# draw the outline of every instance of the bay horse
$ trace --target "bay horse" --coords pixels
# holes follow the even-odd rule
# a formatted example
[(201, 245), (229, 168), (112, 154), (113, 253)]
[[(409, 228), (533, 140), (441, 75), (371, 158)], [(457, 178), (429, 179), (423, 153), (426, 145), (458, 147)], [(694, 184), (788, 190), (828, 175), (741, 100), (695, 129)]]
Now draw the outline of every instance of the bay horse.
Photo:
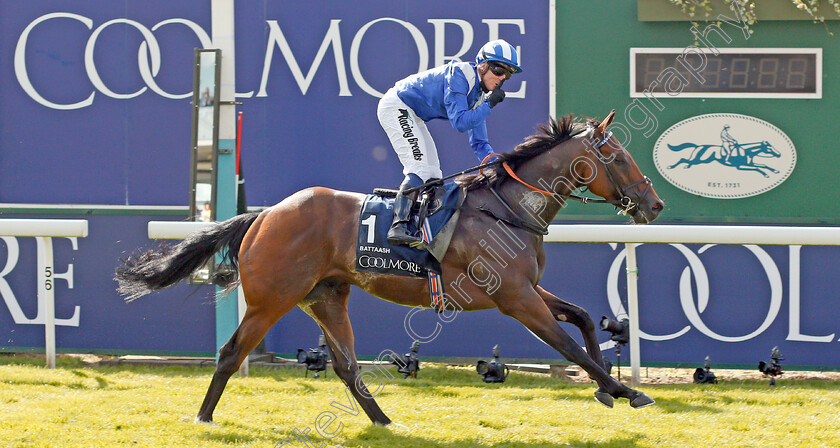
[[(584, 309), (558, 298), (538, 285), (545, 268), (543, 237), (547, 225), (576, 189), (583, 187), (629, 214), (637, 224), (654, 221), (665, 206), (626, 149), (606, 129), (614, 115), (614, 110), (601, 122), (590, 119), (584, 122), (569, 115), (539, 126), (538, 131), (510, 152), (500, 156), (499, 162), (482, 173), (458, 178), (468, 191), (452, 241), (441, 264), (444, 282), (459, 291), (447, 298), (447, 312), (473, 311), (495, 308), (521, 322), (531, 332), (588, 373), (597, 383), (596, 400), (612, 408), (614, 398), (628, 398), (633, 408), (655, 403), (650, 397), (615, 380), (606, 372), (591, 317)], [(375, 425), (391, 424), (363, 382), (354, 350), (354, 338), (348, 314), (348, 300), (351, 284), (397, 305), (429, 307), (428, 279), (356, 272), (355, 247), (364, 194), (315, 187), (299, 191), (260, 213), (243, 214), (194, 233), (176, 245), (165, 245), (125, 259), (117, 271), (118, 290), (129, 301), (182, 280), (220, 251), (240, 274), (227, 279), (231, 288), (240, 281), (248, 307), (240, 325), (219, 352), (218, 364), (195, 421), (212, 423), (212, 415), (229, 379), (273, 324), (296, 306), (313, 318), (322, 329), (331, 353), (334, 370)], [(500, 277), (492, 289), (477, 279), (487, 279), (491, 266), (473, 261), (489, 259), (482, 243), (487, 229), (502, 227), (517, 252), (494, 269)], [(586, 351), (559, 326), (558, 321), (571, 323), (582, 331)]]

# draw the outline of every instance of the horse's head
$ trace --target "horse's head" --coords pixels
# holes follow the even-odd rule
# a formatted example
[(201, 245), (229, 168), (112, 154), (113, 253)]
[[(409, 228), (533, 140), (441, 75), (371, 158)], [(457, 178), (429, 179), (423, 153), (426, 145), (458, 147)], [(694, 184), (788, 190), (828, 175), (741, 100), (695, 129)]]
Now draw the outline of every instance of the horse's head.
[(614, 117), (614, 109), (601, 123), (590, 121), (591, 130), (583, 139), (593, 170), (588, 175), (588, 187), (591, 192), (608, 200), (631, 216), (637, 224), (653, 222), (664, 208), (664, 203), (656, 193), (649, 178), (643, 175), (631, 155), (607, 129)]
[(754, 151), (753, 155), (758, 156), (767, 156), (777, 158), (781, 157), (781, 153), (769, 143), (770, 142), (766, 141), (761, 142), (758, 147)]

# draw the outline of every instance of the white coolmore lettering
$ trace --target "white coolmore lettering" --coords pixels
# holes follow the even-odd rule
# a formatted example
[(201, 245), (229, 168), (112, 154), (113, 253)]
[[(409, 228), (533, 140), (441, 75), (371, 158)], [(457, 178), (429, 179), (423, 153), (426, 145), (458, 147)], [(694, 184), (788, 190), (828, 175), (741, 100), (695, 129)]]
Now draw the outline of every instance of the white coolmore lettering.
[(291, 72), (301, 91), (305, 95), (321, 63), (328, 48), (332, 45), (339, 84), (339, 96), (351, 96), (347, 79), (339, 26), (341, 19), (334, 19), (330, 21), (330, 25), (319, 49), (305, 77), (303, 75), (299, 65), (285, 37), (276, 20), (266, 20), (270, 30), (267, 45), (261, 82), (257, 97), (264, 97), (268, 96), (266, 88), (275, 45), (280, 48), (281, 52), (289, 67)]
[[(59, 110), (73, 110), (91, 106), (98, 91), (113, 99), (133, 99), (149, 90), (167, 99), (182, 99), (191, 96), (192, 92), (172, 93), (163, 89), (155, 80), (161, 69), (161, 47), (153, 32), (166, 25), (177, 24), (188, 27), (197, 37), (202, 48), (213, 48), (212, 38), (195, 22), (181, 18), (166, 19), (149, 28), (138, 22), (127, 18), (112, 19), (94, 28), (93, 20), (82, 15), (65, 12), (56, 12), (40, 16), (27, 25), (19, 37), (14, 53), (14, 70), (16, 78), (23, 91), (36, 102), (48, 108)], [(85, 98), (77, 102), (59, 103), (45, 98), (32, 83), (28, 73), (36, 67), (27, 67), (27, 42), (34, 28), (54, 19), (68, 19), (78, 21), (89, 30), (93, 30), (85, 45), (84, 56), (85, 72), (94, 88)], [(264, 64), (257, 97), (268, 97), (267, 88), (275, 47), (279, 48), (300, 91), (305, 95), (312, 84), (327, 51), (331, 47), (336, 66), (336, 74), (339, 86), (338, 96), (351, 96), (342, 45), (340, 26), (341, 19), (331, 19), (319, 48), (305, 76), (277, 20), (266, 20), (269, 30), (265, 53)], [(142, 36), (137, 53), (139, 74), (145, 84), (127, 92), (118, 92), (106, 84), (96, 65), (96, 45), (104, 29), (118, 24), (135, 28)], [(452, 60), (472, 60), (467, 55), (475, 40), (474, 27), (466, 19), (427, 19), (434, 29), (434, 65), (441, 65)], [(410, 22), (390, 17), (383, 17), (366, 22), (353, 36), (350, 51), (350, 69), (353, 79), (364, 92), (376, 97), (381, 97), (382, 93), (373, 88), (365, 79), (359, 63), (359, 55), (364, 38), (371, 27), (381, 22), (393, 22), (405, 28), (414, 41), (418, 52), (418, 72), (429, 68), (430, 51), (425, 37), (418, 27)], [(525, 35), (525, 19), (483, 19), (482, 23), (487, 24), (489, 40), (494, 40), (500, 37), (500, 28), (513, 26), (520, 34)], [(455, 45), (446, 45), (446, 26), (459, 28), (462, 36), (460, 42)], [(527, 83), (523, 80), (518, 91), (507, 91), (507, 97), (524, 99)], [(254, 90), (244, 93), (234, 93), (237, 98), (254, 96)], [(446, 54), (446, 48), (459, 48), (453, 54)], [(517, 47), (521, 61), (521, 47)], [(515, 85), (508, 83), (508, 89)]]
[[(704, 306), (695, 307), (692, 295), (689, 276), (684, 272), (680, 282), (680, 302), (685, 313), (690, 322), (700, 331), (711, 338), (725, 342), (739, 342), (751, 339), (766, 330), (776, 318), (781, 307), (782, 297), (782, 287), (781, 276), (775, 263), (769, 255), (760, 247), (753, 245), (744, 245), (744, 247), (754, 254), (764, 269), (769, 281), (771, 291), (770, 304), (765, 319), (759, 327), (751, 333), (741, 336), (724, 336), (716, 333), (707, 327), (698, 314), (703, 311)], [(708, 249), (717, 246), (709, 243), (697, 251), (699, 255)]]
[[(0, 275), (0, 293), (13, 319), (16, 324), (46, 324), (44, 297), (39, 294), (36, 316), (30, 319), (25, 315), (19, 302), (5, 277), (13, 271), (17, 264), (20, 251), (17, 239), (13, 237), (0, 237), (6, 246), (7, 253), (6, 260)], [(73, 289), (73, 265), (68, 263), (68, 270), (63, 273), (49, 272), (50, 285), (54, 285), (54, 279), (60, 278), (66, 281), (69, 289)], [(55, 325), (79, 327), (79, 317), (80, 307), (76, 305), (72, 317), (63, 319), (55, 318)], [(40, 273), (45, 271), (45, 262), (42, 249), (43, 243), (42, 238), (36, 238), (38, 257), (37, 261), (38, 265), (37, 269)], [(77, 237), (67, 237), (71, 242), (73, 250), (78, 250)]]
[(801, 247), (800, 245), (789, 246), (789, 290), (789, 331), (786, 339), (791, 341), (814, 342), (820, 342), (827, 343), (833, 340), (835, 333), (823, 336), (815, 336), (802, 334), (801, 329), (800, 317), (801, 313), (800, 300), (800, 267), (801, 259), (800, 255)]
[[(501, 25), (511, 25), (517, 27), (520, 35), (525, 35), (525, 24), (524, 19), (482, 19), (482, 23), (488, 24), (488, 41), (496, 40), (500, 38), (500, 34), (499, 29)], [(521, 81), (521, 87), (516, 91), (511, 91), (505, 90), (506, 94), (506, 98), (525, 98), (526, 92), (526, 81)], [(516, 45), (516, 50), (520, 60), (520, 66), (522, 66), (522, 51), (521, 46)], [(506, 82), (506, 88), (510, 88), (510, 84)]]
[(15, 323), (21, 324), (34, 323), (26, 317), (8, 282), (4, 277), (13, 271), (16, 266), (19, 258), (19, 246), (15, 237), (0, 237), (1, 240), (5, 243), (7, 252), (6, 260), (3, 268), (0, 272), (0, 294), (5, 302)]
[[(715, 246), (711, 244), (701, 247), (696, 254), (682, 244), (669, 244), (676, 249), (686, 258), (689, 266), (684, 269), (681, 275), (679, 285), (680, 304), (690, 323), (702, 333), (713, 339), (725, 342), (742, 342), (753, 338), (764, 332), (774, 322), (781, 308), (783, 293), (781, 278), (778, 268), (772, 258), (760, 247), (753, 245), (743, 245), (743, 247), (752, 252), (764, 270), (770, 286), (770, 302), (763, 322), (751, 333), (741, 336), (726, 336), (718, 334), (707, 326), (700, 316), (709, 304), (710, 297), (709, 278), (704, 266), (698, 255)], [(611, 309), (615, 315), (626, 314), (618, 292), (618, 273), (626, 254), (623, 249), (613, 262), (608, 275), (608, 298)], [(686, 326), (677, 332), (666, 335), (651, 335), (639, 329), (641, 338), (654, 341), (661, 341), (674, 339), (686, 333), (693, 326)], [(692, 289), (692, 276), (697, 294), (696, 301)], [(611, 343), (601, 344), (602, 348), (612, 347)], [(796, 268), (798, 277), (798, 267), (791, 263), (791, 269)], [(828, 342), (819, 336), (820, 340), (812, 342)], [(833, 338), (833, 334), (827, 338)]]
[[(708, 276), (700, 259), (683, 245), (679, 244), (670, 244), (685, 256), (689, 264), (690, 270), (694, 274), (698, 293), (698, 301), (704, 310), (709, 298)], [(619, 272), (626, 258), (626, 249), (618, 253), (611, 266), (608, 275), (607, 284), (608, 302), (612, 311), (615, 316), (628, 315), (621, 302), (618, 286)], [(677, 338), (690, 330), (692, 326), (686, 326), (674, 333), (663, 335), (653, 335), (639, 329), (640, 338), (653, 341), (662, 341)], [(601, 349), (611, 348), (614, 344), (610, 341), (601, 345)], [(644, 243), (637, 243), (636, 248), (640, 247)]]
[(99, 26), (90, 37), (85, 48), (85, 65), (88, 76), (95, 87), (101, 92), (110, 97), (118, 99), (128, 99), (136, 97), (146, 91), (146, 85), (133, 93), (121, 94), (113, 91), (107, 87), (99, 75), (94, 60), (94, 49), (97, 40), (101, 32), (106, 28), (114, 24), (123, 23), (134, 27), (139, 30), (145, 39), (144, 43), (148, 43), (148, 49), (151, 55), (151, 66), (152, 72), (157, 73), (160, 68), (160, 49), (156, 39), (149, 29), (137, 22), (129, 19), (114, 19)]
[(363, 255), (359, 257), (359, 266), (366, 268), (389, 269), (394, 269), (418, 274), (422, 272), (421, 267), (417, 264), (406, 260), (388, 259), (380, 257), (374, 257), (367, 255)]
[(385, 21), (390, 21), (399, 24), (407, 29), (413, 38), (417, 47), (419, 55), (419, 63), (418, 72), (428, 69), (429, 53), (427, 44), (421, 32), (412, 23), (393, 18), (385, 17), (366, 23), (356, 34), (351, 44), (350, 55), (350, 67), (353, 78), (363, 91), (377, 98), (381, 98), (384, 94), (372, 88), (363, 77), (359, 65), (359, 51), (364, 35), (371, 26), (377, 23)]
[[(472, 45), (474, 38), (473, 28), (468, 21), (460, 19), (428, 19), (428, 23), (431, 23), (434, 27), (434, 41), (435, 45), (433, 61), (435, 66), (441, 66), (453, 60), (462, 61), (461, 56), (465, 55)], [(459, 50), (452, 55), (445, 55), (445, 28), (448, 23), (460, 27), (463, 37)], [(468, 61), (472, 59), (467, 57)]]
[[(170, 94), (158, 86), (154, 78), (158, 74), (159, 68), (150, 68), (147, 60), (157, 58), (158, 62), (160, 59), (160, 54), (149, 53), (150, 51), (145, 40), (140, 44), (138, 56), (139, 69), (141, 76), (152, 91), (166, 98), (175, 99), (181, 99), (190, 97), (193, 93), (191, 90), (182, 94)], [(213, 44), (211, 38), (204, 29), (194, 22), (188, 20), (177, 18), (173, 18), (160, 22), (152, 27), (150, 31), (155, 31), (164, 25), (173, 24), (180, 24), (188, 27), (198, 38), (203, 48), (212, 48)], [(252, 91), (244, 94), (236, 94), (239, 96), (250, 97), (253, 93)]]
[[(161, 56), (160, 47), (157, 40), (152, 32), (167, 24), (180, 24), (186, 26), (195, 33), (204, 48), (212, 47), (211, 38), (202, 28), (192, 21), (177, 18), (165, 20), (148, 29), (138, 22), (129, 19), (122, 18), (109, 21), (97, 27), (86, 43), (84, 57), (86, 72), (95, 89), (110, 97), (117, 99), (132, 99), (149, 89), (166, 98), (177, 99), (187, 98), (192, 95), (192, 91), (180, 94), (172, 94), (163, 90), (154, 79), (161, 69)], [(138, 66), (141, 77), (146, 85), (133, 93), (117, 93), (106, 86), (97, 69), (94, 58), (95, 48), (99, 36), (104, 29), (115, 24), (124, 24), (136, 28), (144, 37), (138, 51)], [(85, 100), (69, 104), (58, 104), (44, 98), (35, 88), (29, 79), (26, 62), (26, 47), (29, 35), (34, 27), (48, 20), (59, 18), (66, 18), (80, 21), (89, 29), (93, 29), (93, 21), (87, 17), (70, 13), (59, 12), (44, 15), (36, 19), (25, 28), (18, 40), (14, 57), (15, 75), (24, 92), (38, 103), (50, 108), (60, 110), (70, 110), (83, 108), (92, 105), (96, 91), (92, 92)]]
[(47, 14), (36, 19), (27, 26), (22, 33), (17, 43), (14, 58), (14, 64), (15, 74), (18, 82), (24, 91), (34, 100), (40, 104), (49, 108), (61, 110), (71, 110), (86, 107), (92, 104), (95, 92), (93, 92), (84, 100), (76, 103), (68, 104), (59, 104), (49, 101), (41, 96), (36, 90), (32, 84), (28, 76), (26, 64), (26, 46), (29, 35), (34, 27), (45, 21), (57, 18), (67, 18), (76, 20), (82, 22), (88, 29), (92, 29), (93, 23), (91, 19), (77, 14), (59, 12)]

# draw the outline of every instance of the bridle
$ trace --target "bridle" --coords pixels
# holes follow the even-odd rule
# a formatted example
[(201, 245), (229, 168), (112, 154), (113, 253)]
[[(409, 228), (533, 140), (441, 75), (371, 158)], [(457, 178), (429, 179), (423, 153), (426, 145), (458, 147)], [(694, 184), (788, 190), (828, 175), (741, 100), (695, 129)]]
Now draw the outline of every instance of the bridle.
[[(645, 183), (645, 189), (636, 197), (640, 200), (648, 195), (652, 187), (652, 180), (646, 176), (636, 182), (623, 186), (618, 181), (617, 176), (610, 164), (601, 157), (596, 157), (604, 168), (607, 177), (618, 194), (619, 199), (591, 198), (570, 193), (565, 194), (548, 191), (531, 185), (517, 176), (506, 161), (502, 162), (503, 167), (510, 177), (528, 188), (549, 197), (576, 200), (583, 204), (596, 203), (610, 203), (616, 207), (619, 215), (625, 215), (638, 208), (639, 204), (632, 199), (626, 192), (631, 189)], [(516, 216), (516, 222), (510, 223), (531, 231), (545, 235), (549, 232), (545, 227), (535, 225), (521, 219), (505, 200), (493, 188), (489, 188), (510, 213)], [(614, 135), (610, 131), (594, 146), (600, 155), (600, 148)], [(482, 162), (482, 166), (491, 158), (501, 154), (495, 153), (487, 156)]]
[[(617, 208), (619, 208), (618, 214), (624, 215), (637, 208), (639, 204), (633, 201), (631, 197), (625, 192), (641, 184), (645, 184), (645, 188), (638, 196), (639, 200), (647, 196), (652, 186), (652, 181), (649, 177), (645, 176), (641, 179), (623, 187), (618, 181), (616, 175), (610, 164), (598, 157), (604, 167), (606, 175), (616, 191), (618, 192), (619, 200), (603, 200), (599, 201), (591, 199), (587, 200), (590, 202), (604, 202), (611, 203)], [(613, 136), (610, 130), (596, 147), (600, 155), (600, 148)]]

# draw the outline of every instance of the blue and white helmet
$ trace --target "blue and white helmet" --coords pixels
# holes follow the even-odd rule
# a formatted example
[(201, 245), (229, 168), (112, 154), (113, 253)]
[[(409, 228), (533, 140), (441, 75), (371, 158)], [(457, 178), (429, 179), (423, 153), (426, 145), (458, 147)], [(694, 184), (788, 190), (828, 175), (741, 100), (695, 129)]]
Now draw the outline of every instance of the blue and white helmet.
[(476, 63), (480, 64), (486, 61), (495, 61), (500, 62), (512, 68), (514, 73), (518, 73), (523, 71), (520, 65), (519, 57), (515, 48), (504, 40), (498, 39), (487, 43), (481, 48), (476, 56)]

